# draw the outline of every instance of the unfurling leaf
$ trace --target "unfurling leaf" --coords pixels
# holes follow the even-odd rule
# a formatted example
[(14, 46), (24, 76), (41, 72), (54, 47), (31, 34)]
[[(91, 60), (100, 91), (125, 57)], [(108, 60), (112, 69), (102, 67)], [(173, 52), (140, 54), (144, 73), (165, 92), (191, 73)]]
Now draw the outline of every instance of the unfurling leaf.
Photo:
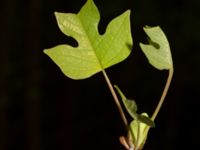
[(130, 100), (125, 97), (125, 96), (119, 88), (118, 86), (114, 85), (114, 86), (118, 92), (121, 97), (123, 103), (127, 111), (133, 119), (137, 119), (138, 118), (138, 114), (136, 113), (137, 111), (137, 105), (135, 101), (134, 100)]
[(134, 119), (151, 127), (155, 127), (155, 123), (148, 117), (145, 115), (143, 115), (137, 114), (137, 105), (135, 101), (134, 100), (130, 100), (125, 97), (125, 96), (119, 88), (118, 86), (114, 85), (114, 86), (118, 92), (121, 97), (123, 103), (127, 111), (133, 119)]
[(60, 68), (65, 75), (73, 79), (82, 79), (87, 78), (102, 70), (120, 62), (127, 58), (130, 55), (132, 44), (133, 46), (130, 25), (130, 12), (129, 10), (124, 13), (118, 17), (112, 20), (107, 27), (105, 34), (100, 35), (98, 31), (98, 24), (100, 19), (100, 15), (98, 10), (92, 0), (87, 0), (86, 4), (81, 9), (78, 14), (68, 13), (55, 13), (58, 25), (61, 31), (66, 35), (74, 38), (78, 43), (78, 47), (73, 47), (67, 44), (59, 45), (55, 47), (45, 50), (45, 52)]
[(144, 44), (140, 43), (140, 46), (142, 50), (148, 59), (151, 65), (152, 65), (156, 68), (160, 70), (166, 69), (168, 70), (172, 68), (173, 68), (173, 64), (172, 59), (170, 48), (168, 41), (164, 33), (159, 26), (153, 27), (146, 26), (145, 28), (144, 26), (144, 31), (145, 31), (149, 38), (149, 44)]
[[(130, 124), (130, 129), (132, 133), (131, 140), (132, 141), (134, 146), (138, 146), (136, 147), (141, 149), (142, 149), (142, 148), (146, 141), (148, 133), (146, 132), (145, 132), (147, 125), (144, 123), (140, 122), (137, 120), (133, 120)], [(142, 113), (141, 116), (144, 116), (148, 118), (148, 117), (147, 113)], [(139, 130), (139, 134), (138, 133)], [(139, 135), (139, 137), (137, 136)]]
[(147, 125), (151, 127), (155, 127), (155, 123), (148, 117), (144, 115), (138, 115), (137, 120), (138, 118), (138, 121)]

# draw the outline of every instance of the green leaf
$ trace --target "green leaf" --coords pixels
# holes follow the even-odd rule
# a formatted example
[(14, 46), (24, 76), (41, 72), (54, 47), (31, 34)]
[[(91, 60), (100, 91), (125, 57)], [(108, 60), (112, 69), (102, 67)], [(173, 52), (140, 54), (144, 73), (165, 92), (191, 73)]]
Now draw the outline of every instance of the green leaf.
[(138, 121), (142, 123), (144, 123), (149, 126), (151, 127), (155, 127), (155, 123), (148, 117), (144, 115), (138, 115)]
[(164, 33), (160, 27), (159, 26), (153, 27), (146, 26), (145, 28), (144, 26), (144, 30), (150, 39), (149, 40), (149, 44), (144, 44), (140, 43), (140, 46), (142, 50), (148, 59), (151, 65), (152, 65), (156, 68), (160, 70), (167, 69), (167, 70), (173, 68), (173, 64), (172, 59), (170, 48), (168, 41)]
[(124, 13), (118, 17), (112, 20), (107, 27), (105, 34), (100, 35), (98, 31), (98, 24), (100, 19), (100, 15), (98, 10), (92, 0), (87, 0), (86, 4), (81, 9), (78, 14), (68, 13), (55, 13), (58, 25), (61, 31), (66, 35), (74, 38), (78, 43), (78, 47), (73, 47), (67, 44), (59, 45), (55, 47), (48, 49), (44, 51), (60, 68), (65, 75), (73, 79), (82, 79), (87, 78), (104, 69), (109, 67), (122, 61), (128, 57), (131, 51), (132, 44), (132, 40), (130, 26), (130, 12), (129, 10)]
[(137, 120), (138, 118), (138, 114), (136, 113), (137, 111), (137, 105), (135, 101), (134, 100), (130, 100), (125, 97), (125, 96), (119, 88), (118, 86), (114, 85), (114, 86), (118, 92), (121, 97), (123, 103), (126, 109), (132, 118)]
[(122, 92), (117, 85), (114, 85), (114, 86), (118, 92), (121, 97), (123, 103), (127, 111), (133, 119), (134, 119), (142, 123), (144, 123), (151, 127), (155, 127), (155, 123), (148, 117), (145, 115), (143, 115), (137, 114), (137, 105), (135, 101), (134, 100), (130, 100), (126, 98), (124, 94)]
[[(134, 146), (138, 145), (137, 146), (137, 148), (141, 148), (142, 150), (142, 148), (145, 143), (147, 138), (147, 134), (149, 133), (145, 132), (147, 125), (143, 123), (138, 121), (139, 120), (133, 120), (130, 124), (130, 129), (132, 133), (131, 140)], [(142, 113), (141, 116), (144, 116), (148, 118), (148, 114), (146, 113)], [(139, 129), (139, 134), (138, 133), (138, 127)], [(139, 136), (138, 138), (138, 134)]]

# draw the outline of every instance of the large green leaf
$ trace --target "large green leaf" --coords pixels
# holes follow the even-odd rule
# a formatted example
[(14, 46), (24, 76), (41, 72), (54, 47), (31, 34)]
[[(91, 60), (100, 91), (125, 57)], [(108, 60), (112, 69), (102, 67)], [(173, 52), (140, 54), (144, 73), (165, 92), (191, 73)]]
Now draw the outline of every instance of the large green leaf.
[(149, 44), (144, 44), (140, 43), (140, 46), (142, 50), (148, 59), (151, 65), (152, 65), (156, 68), (160, 70), (167, 69), (167, 70), (172, 68), (173, 66), (173, 65), (170, 48), (168, 41), (164, 33), (159, 26), (153, 27), (146, 26), (145, 28), (144, 26), (144, 30), (150, 39), (149, 40)]
[(73, 47), (67, 44), (59, 45), (55, 47), (43, 51), (58, 65), (65, 75), (73, 79), (82, 79), (87, 78), (100, 71), (111, 66), (120, 62), (127, 58), (131, 51), (132, 44), (132, 40), (130, 26), (130, 12), (129, 10), (124, 13), (110, 22), (106, 30), (105, 34), (100, 35), (98, 31), (98, 24), (100, 19), (100, 15), (98, 10), (92, 0), (87, 0), (86, 4), (81, 9), (78, 14), (68, 13), (55, 13), (58, 25), (61, 31), (68, 36), (73, 37), (78, 43), (78, 47)]

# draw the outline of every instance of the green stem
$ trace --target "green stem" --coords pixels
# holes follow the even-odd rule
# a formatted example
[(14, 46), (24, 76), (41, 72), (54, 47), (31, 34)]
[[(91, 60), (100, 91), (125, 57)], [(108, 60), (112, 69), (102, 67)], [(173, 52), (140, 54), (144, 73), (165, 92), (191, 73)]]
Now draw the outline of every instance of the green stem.
[(128, 122), (126, 118), (120, 103), (118, 98), (110, 81), (105, 71), (106, 70), (102, 70), (102, 72), (104, 76), (108, 86), (112, 95), (117, 106), (118, 110), (125, 125), (125, 126), (127, 130), (128, 124)]
[[(170, 86), (173, 75), (174, 69), (173, 71), (173, 66), (172, 69), (169, 70), (168, 78), (167, 79), (164, 90), (163, 91), (161, 97), (157, 106), (151, 118), (153, 122), (155, 120), (163, 104), (168, 91), (169, 87)], [(149, 126), (148, 126), (147, 125), (144, 131), (144, 133), (145, 131), (147, 135), (148, 131), (150, 128)]]
[(172, 66), (172, 69), (169, 70), (169, 73), (167, 81), (164, 89), (158, 104), (151, 118), (152, 120), (153, 121), (154, 121), (160, 110), (162, 106), (168, 91), (169, 87), (170, 86), (173, 75), (173, 71), (174, 73), (173, 68)]

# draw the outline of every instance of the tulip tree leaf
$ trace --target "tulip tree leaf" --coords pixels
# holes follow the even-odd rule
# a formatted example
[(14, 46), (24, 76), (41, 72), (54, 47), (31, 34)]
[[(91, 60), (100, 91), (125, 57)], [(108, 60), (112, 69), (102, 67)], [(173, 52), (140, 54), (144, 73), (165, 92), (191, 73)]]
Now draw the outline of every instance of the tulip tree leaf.
[(82, 79), (87, 78), (102, 70), (120, 62), (127, 58), (130, 55), (132, 44), (133, 46), (130, 25), (130, 10), (125, 12), (111, 21), (108, 25), (105, 34), (100, 35), (98, 31), (98, 25), (100, 18), (99, 12), (97, 8), (92, 0), (87, 0), (86, 4), (82, 7), (78, 14), (70, 13), (55, 13), (58, 25), (61, 31), (66, 35), (74, 38), (78, 43), (78, 47), (72, 47), (71, 45), (65, 44), (59, 45), (44, 51), (60, 68), (64, 74), (70, 78), (75, 79)]
[(160, 27), (159, 26), (153, 27), (146, 26), (145, 28), (144, 26), (144, 31), (145, 31), (149, 38), (149, 44), (144, 44), (140, 43), (140, 46), (142, 50), (148, 59), (150, 64), (152, 65), (156, 68), (160, 70), (166, 69), (168, 70), (172, 68), (173, 68), (173, 64), (172, 59), (170, 48), (168, 41), (164, 33)]

